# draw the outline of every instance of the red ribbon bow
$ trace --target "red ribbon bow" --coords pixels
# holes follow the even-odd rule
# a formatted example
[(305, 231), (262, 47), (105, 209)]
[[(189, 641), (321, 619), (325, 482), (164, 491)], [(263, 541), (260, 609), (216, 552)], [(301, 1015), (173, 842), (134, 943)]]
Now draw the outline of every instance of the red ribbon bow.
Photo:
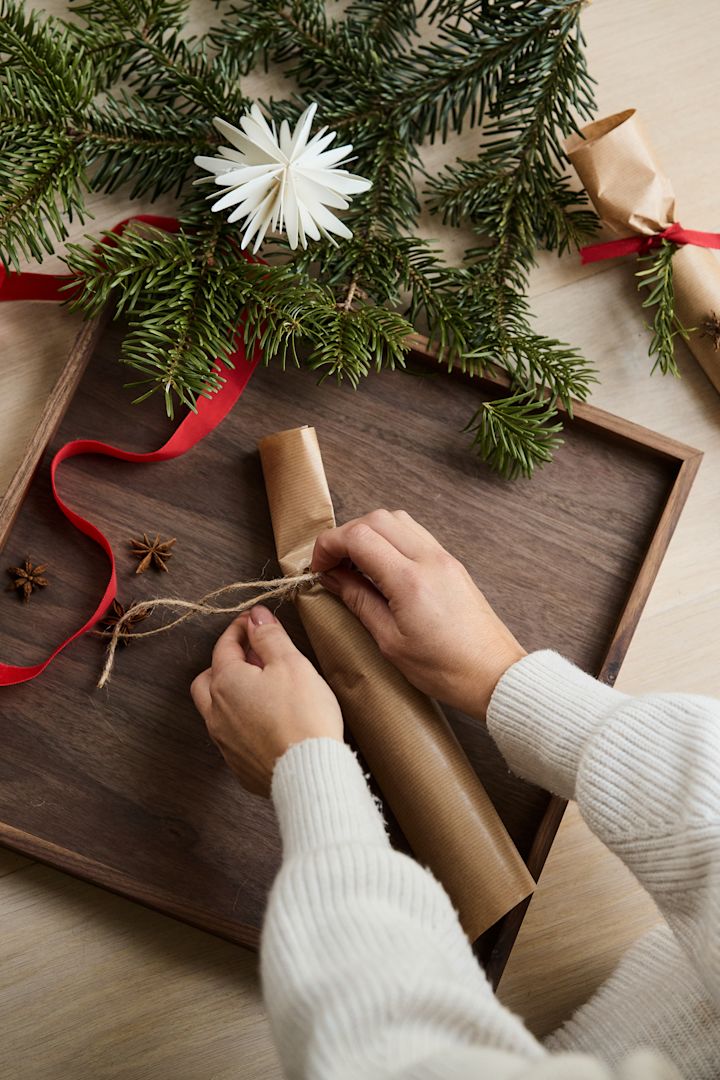
[(689, 244), (702, 247), (720, 249), (720, 234), (715, 233), (684, 229), (679, 223), (675, 222), (659, 233), (649, 235), (637, 234), (619, 239), (581, 247), (580, 252), (582, 265), (631, 254), (645, 255), (652, 249), (659, 247), (664, 239), (678, 245)]
[[(160, 462), (179, 456), (191, 448), (218, 425), (240, 397), (261, 357), (259, 347), (251, 358), (246, 356), (242, 339), (238, 336), (235, 342), (235, 350), (226, 362), (221, 389), (207, 397), (199, 396), (195, 412), (189, 413), (162, 447), (149, 453), (135, 453), (94, 440), (74, 440), (61, 447), (53, 458), (50, 469), (52, 491), (56, 504), (68, 520), (80, 531), (96, 542), (106, 554), (110, 565), (110, 575), (104, 592), (95, 610), (71, 636), (59, 644), (45, 660), (31, 666), (22, 666), (0, 663), (0, 687), (26, 682), (38, 676), (59, 653), (74, 640), (91, 629), (107, 610), (117, 592), (115, 561), (110, 543), (102, 532), (63, 501), (57, 488), (56, 473), (60, 464), (70, 458), (86, 454), (96, 454), (136, 463)], [(75, 280), (73, 275), (54, 275), (10, 272), (0, 266), (0, 301), (25, 300), (61, 301), (69, 296), (62, 288)], [(177, 219), (143, 214), (118, 223), (111, 231), (119, 236), (130, 222), (139, 221), (169, 232), (177, 232), (180, 227)], [(113, 243), (108, 237), (103, 243)]]

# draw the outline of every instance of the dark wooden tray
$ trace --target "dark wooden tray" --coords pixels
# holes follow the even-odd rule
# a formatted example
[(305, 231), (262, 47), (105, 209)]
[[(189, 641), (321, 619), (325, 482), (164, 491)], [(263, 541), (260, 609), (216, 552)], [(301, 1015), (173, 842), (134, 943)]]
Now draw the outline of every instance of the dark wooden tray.
[[(527, 649), (551, 646), (610, 683), (615, 678), (700, 460), (699, 452), (589, 407), (579, 406), (555, 461), (530, 481), (504, 482), (473, 458), (461, 430), (480, 397), (499, 393), (498, 384), (448, 375), (419, 353), (413, 356), (413, 373), (387, 373), (369, 378), (357, 392), (329, 383), (319, 387), (307, 371), (259, 369), (236, 409), (214, 433), (185, 457), (167, 463), (139, 466), (101, 458), (82, 458), (63, 466), (60, 482), (66, 499), (107, 533), (118, 555), (120, 597), (124, 602), (163, 594), (193, 597), (227, 582), (276, 572), (272, 533), (256, 445), (262, 435), (306, 423), (317, 429), (339, 521), (379, 506), (406, 507), (464, 562)], [(207, 665), (220, 623), (203, 621), (121, 651), (109, 689), (94, 689), (104, 651), (102, 640), (88, 635), (74, 644), (35, 682), (0, 690), (0, 841), (8, 846), (244, 945), (256, 946), (268, 889), (279, 864), (280, 846), (271, 803), (245, 794), (213, 747), (187, 693), (193, 676)], [(62, 443), (77, 436), (94, 437), (140, 451), (158, 447), (172, 430), (159, 402), (133, 408), (122, 384), (129, 373), (116, 362), (122, 328), (85, 326), (2, 506), (0, 541), (8, 565), (26, 557), (49, 564), (50, 586), (25, 606), (12, 593), (0, 593), (0, 656), (5, 662), (35, 663), (93, 611), (107, 574), (106, 561), (95, 545), (72, 529), (51, 501), (48, 478), (49, 455)], [(456, 731), (534, 875), (538, 877), (562, 816), (562, 802), (510, 775), (482, 726), (458, 714), (450, 714)], [(127, 540), (143, 531), (178, 537), (170, 575), (134, 575)], [(522, 906), (482, 937), (477, 951), (495, 979), (500, 975), (525, 911)], [(291, 608), (280, 612), (301, 647), (309, 648)]]

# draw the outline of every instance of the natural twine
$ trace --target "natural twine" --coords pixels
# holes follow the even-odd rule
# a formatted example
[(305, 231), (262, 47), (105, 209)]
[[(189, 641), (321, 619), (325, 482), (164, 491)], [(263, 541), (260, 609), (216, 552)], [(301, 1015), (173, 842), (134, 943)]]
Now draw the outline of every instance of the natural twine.
[[(111, 631), (100, 633), (110, 638), (105, 662), (97, 686), (102, 689), (107, 683), (112, 672), (117, 647), (120, 639), (133, 639), (151, 636), (168, 631), (186, 620), (199, 615), (214, 615), (237, 614), (247, 610), (260, 603), (271, 600), (282, 601), (292, 597), (299, 589), (317, 584), (321, 578), (319, 573), (306, 572), (302, 574), (275, 579), (232, 583), (208, 593), (197, 601), (191, 601), (173, 598), (161, 598), (136, 602), (120, 617)], [(160, 607), (183, 610), (183, 614), (170, 622), (150, 630), (128, 633), (124, 628), (137, 614), (147, 614)], [(209, 602), (232, 591), (240, 591), (259, 588), (265, 590), (251, 598), (229, 607), (214, 606)]]

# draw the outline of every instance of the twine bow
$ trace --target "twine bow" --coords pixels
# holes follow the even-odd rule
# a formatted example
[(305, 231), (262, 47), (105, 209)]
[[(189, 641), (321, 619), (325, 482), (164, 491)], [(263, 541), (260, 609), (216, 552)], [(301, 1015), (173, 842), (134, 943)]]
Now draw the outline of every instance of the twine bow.
[(582, 265), (590, 263), (632, 254), (643, 255), (660, 246), (663, 241), (669, 241), (677, 245), (691, 245), (709, 248), (720, 249), (720, 233), (716, 233), (685, 229), (678, 222), (674, 222), (662, 231), (651, 235), (639, 234), (582, 247), (580, 251)]

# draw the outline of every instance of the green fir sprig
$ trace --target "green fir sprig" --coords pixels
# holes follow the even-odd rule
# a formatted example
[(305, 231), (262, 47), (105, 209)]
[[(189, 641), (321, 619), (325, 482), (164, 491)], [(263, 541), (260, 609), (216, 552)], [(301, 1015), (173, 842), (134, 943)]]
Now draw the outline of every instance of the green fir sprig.
[(510, 480), (521, 475), (529, 477), (537, 466), (547, 463), (562, 441), (559, 435), (562, 425), (552, 404), (537, 400), (533, 392), (529, 390), (495, 400), (483, 402), (466, 429), (472, 433), (473, 445), (484, 459), (493, 464)]
[(638, 289), (649, 290), (642, 303), (643, 308), (654, 308), (653, 322), (650, 327), (652, 335), (647, 355), (654, 359), (653, 371), (659, 368), (663, 374), (679, 375), (675, 353), (675, 338), (687, 340), (692, 330), (683, 325), (675, 311), (675, 303), (672, 260), (677, 248), (671, 241), (663, 240), (656, 250), (638, 258), (638, 263), (646, 268), (637, 271)]
[[(595, 375), (578, 351), (534, 330), (527, 298), (528, 274), (539, 246), (561, 253), (585, 241), (597, 224), (582, 195), (570, 189), (561, 140), (595, 108), (579, 22), (584, 0), (351, 0), (341, 12), (322, 0), (241, 0), (219, 9), (216, 24), (200, 37), (188, 37), (186, 0), (81, 0), (73, 5), (75, 23), (24, 13), (20, 0), (0, 0), (0, 252), (7, 266), (51, 252), (66, 239), (69, 218), (85, 219), (87, 193), (129, 187), (131, 198), (176, 192), (182, 231), (173, 235), (134, 225), (108, 245), (96, 236), (68, 247), (65, 259), (78, 280), (67, 293), (72, 307), (91, 315), (112, 298), (129, 325), (120, 360), (134, 370), (139, 399), (160, 392), (169, 413), (220, 387), (236, 326), (241, 325), (249, 348), (261, 347), (266, 362), (303, 365), (322, 376), (358, 382), (372, 371), (402, 365), (412, 330), (426, 331), (440, 361), (478, 374), (500, 368), (510, 377), (509, 396), (481, 405), (467, 427), (479, 456), (506, 476), (529, 475), (560, 444), (558, 403), (571, 412), (573, 398), (586, 398)], [(279, 69), (288, 80), (288, 95), (266, 103), (274, 118), (294, 121), (310, 101), (318, 104), (318, 118), (354, 146), (354, 170), (374, 182), (344, 216), (354, 238), (293, 253), (281, 238), (264, 244), (262, 266), (239, 252), (239, 231), (212, 213), (189, 183), (198, 175), (193, 158), (216, 151), (215, 114), (235, 124), (250, 102), (243, 85), (246, 75), (262, 65)], [(449, 266), (436, 247), (417, 236), (419, 215), (427, 205), (440, 222), (470, 228), (477, 236), (460, 267)], [(477, 155), (428, 178), (423, 166), (423, 143), (477, 127)], [(432, 20), (432, 41), (420, 41), (417, 18), (423, 13)]]

